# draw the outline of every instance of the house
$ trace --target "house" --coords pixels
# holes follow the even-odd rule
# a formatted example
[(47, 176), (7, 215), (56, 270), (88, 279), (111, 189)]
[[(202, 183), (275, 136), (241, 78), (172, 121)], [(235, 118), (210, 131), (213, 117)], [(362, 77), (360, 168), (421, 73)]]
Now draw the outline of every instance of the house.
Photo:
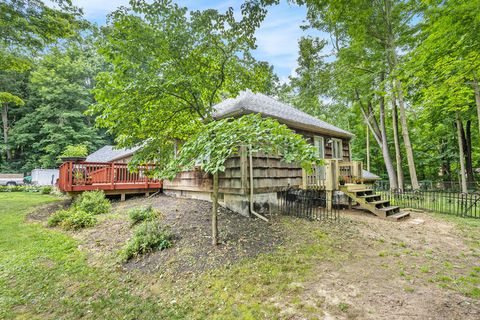
[[(305, 113), (287, 104), (260, 93), (254, 93), (248, 90), (241, 93), (235, 98), (225, 100), (214, 107), (214, 118), (219, 119), (242, 116), (251, 113), (259, 114), (276, 119), (303, 136), (317, 148), (320, 157), (326, 160), (327, 165), (316, 169), (313, 173), (308, 174), (298, 165), (284, 163), (275, 155), (255, 154), (252, 159), (254, 204), (259, 208), (268, 208), (277, 202), (277, 192), (289, 187), (310, 187), (314, 186), (323, 187), (330, 192), (337, 189), (338, 174), (362, 177), (361, 162), (351, 162), (351, 148), (350, 144), (353, 134)], [(244, 214), (249, 214), (249, 193), (250, 189), (249, 166), (246, 150), (242, 150), (240, 154), (230, 157), (225, 164), (226, 170), (219, 175), (219, 200), (222, 205), (234, 211)], [(173, 181), (163, 181), (163, 191), (167, 194), (206, 200), (210, 200), (212, 189), (212, 177), (199, 169), (180, 173)]]
[(133, 148), (123, 148), (117, 149), (111, 145), (107, 145), (88, 155), (85, 161), (88, 162), (94, 162), (105, 163), (109, 162), (124, 163), (128, 163), (132, 158), (135, 152), (139, 150), (142, 146), (138, 146)]
[[(317, 148), (319, 157), (325, 160), (324, 166), (314, 168), (313, 172), (305, 172), (299, 165), (282, 162), (278, 156), (258, 153), (252, 155), (251, 163), (245, 147), (240, 147), (240, 152), (226, 160), (225, 171), (219, 174), (219, 201), (223, 206), (247, 216), (251, 210), (250, 206), (250, 198), (253, 191), (253, 208), (269, 208), (277, 203), (277, 193), (288, 188), (320, 188), (325, 191), (327, 197), (332, 197), (335, 191), (341, 190), (340, 177), (351, 178), (366, 178), (374, 181), (379, 177), (363, 170), (361, 161), (352, 161), (351, 146), (352, 133), (307, 114), (289, 105), (266, 95), (248, 90), (240, 93), (236, 98), (228, 99), (214, 106), (214, 119), (221, 119), (240, 116), (252, 113), (274, 118), (299, 134)], [(75, 166), (88, 166), (89, 161), (95, 165), (85, 176), (92, 177), (89, 188), (93, 188), (101, 182), (112, 194), (117, 184), (117, 179), (121, 178), (123, 196), (127, 187), (139, 192), (139, 184), (145, 183), (145, 188), (158, 187), (158, 181), (150, 181), (144, 173), (149, 168), (141, 168), (133, 179), (126, 164), (140, 147), (129, 149), (116, 149), (112, 146), (105, 146), (87, 157), (87, 162)], [(164, 194), (200, 199), (210, 201), (213, 188), (213, 177), (198, 168), (181, 172), (171, 181), (160, 181)], [(388, 203), (379, 202), (374, 208), (387, 208)], [(358, 200), (355, 191), (347, 193), (354, 200)], [(250, 177), (250, 168), (254, 174)], [(136, 186), (128, 185), (135, 182)], [(376, 196), (370, 199), (377, 200)], [(100, 166), (105, 162), (105, 167)], [(63, 169), (68, 173), (68, 168)]]

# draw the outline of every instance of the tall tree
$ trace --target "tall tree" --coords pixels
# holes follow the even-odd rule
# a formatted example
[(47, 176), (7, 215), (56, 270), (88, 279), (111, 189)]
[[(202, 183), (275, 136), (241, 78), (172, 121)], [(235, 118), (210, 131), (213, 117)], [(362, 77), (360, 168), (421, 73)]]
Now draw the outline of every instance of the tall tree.
[(94, 85), (94, 77), (103, 67), (103, 62), (88, 41), (81, 42), (71, 41), (60, 47), (52, 48), (49, 53), (43, 56), (31, 73), (29, 88), (31, 93), (27, 102), (28, 114), (16, 122), (12, 130), (12, 145), (22, 152), (24, 172), (35, 167), (56, 167), (60, 153), (64, 150), (67, 145), (76, 144), (85, 144), (91, 152), (105, 142), (100, 131), (94, 127), (93, 118), (83, 114), (94, 101), (91, 91)]
[(222, 99), (236, 94), (244, 88), (266, 92), (272, 89), (275, 78), (271, 67), (267, 63), (255, 61), (249, 52), (255, 48), (254, 32), (265, 12), (248, 4), (242, 6), (242, 18), (236, 22), (232, 8), (223, 13), (214, 10), (192, 11), (166, 0), (159, 0), (152, 3), (145, 1), (132, 1), (132, 7), (118, 9), (111, 16), (100, 45), (100, 52), (111, 65), (111, 69), (98, 75), (95, 93), (97, 101), (90, 111), (101, 115), (97, 118), (97, 124), (108, 129), (116, 138), (119, 145), (127, 147), (146, 141), (146, 145), (142, 152), (137, 154), (137, 159), (166, 160), (173, 155), (172, 148), (174, 139), (185, 139), (196, 132), (204, 121), (210, 121), (212, 117), (212, 107)]
[[(60, 38), (66, 38), (75, 35), (77, 30), (86, 24), (80, 20), (81, 11), (72, 5), (71, 1), (58, 0), (52, 1), (59, 8), (53, 9), (40, 0), (9, 0), (0, 2), (0, 73), (23, 73), (31, 67), (33, 59), (37, 53), (42, 51), (46, 46), (55, 42)], [(5, 100), (2, 106), (3, 110), (2, 114), (3, 132), (7, 161), (11, 160), (12, 156), (10, 150), (8, 135), (8, 129), (11, 125), (8, 112), (9, 107), (15, 104), (13, 99)], [(7, 91), (0, 87), (0, 91), (14, 95), (16, 93)], [(15, 101), (24, 97), (16, 96)]]

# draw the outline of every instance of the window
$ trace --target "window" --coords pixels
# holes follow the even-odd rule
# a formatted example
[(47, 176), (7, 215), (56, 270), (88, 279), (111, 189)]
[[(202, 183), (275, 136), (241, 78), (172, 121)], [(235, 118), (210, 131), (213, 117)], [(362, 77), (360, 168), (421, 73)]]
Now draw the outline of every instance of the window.
[[(314, 136), (314, 145), (317, 149), (318, 151), (318, 155), (320, 159), (324, 159), (325, 157), (325, 151), (324, 138), (320, 136)], [(325, 180), (326, 178), (326, 174), (325, 167), (321, 166), (316, 169), (316, 176), (317, 180)]]
[(318, 150), (318, 154), (319, 158), (323, 159), (325, 157), (324, 146), (324, 138), (320, 136), (314, 136), (314, 145), (317, 149)]
[(332, 158), (335, 159), (343, 159), (343, 147), (342, 140), (333, 138), (332, 141)]

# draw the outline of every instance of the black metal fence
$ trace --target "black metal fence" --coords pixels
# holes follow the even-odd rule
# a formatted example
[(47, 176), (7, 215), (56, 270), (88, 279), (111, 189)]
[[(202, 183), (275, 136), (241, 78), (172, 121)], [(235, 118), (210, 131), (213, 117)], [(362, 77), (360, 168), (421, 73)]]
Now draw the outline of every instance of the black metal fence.
[(432, 211), (464, 217), (480, 218), (480, 194), (476, 193), (465, 193), (441, 191), (424, 191), (420, 190), (412, 191), (395, 191), (375, 190), (377, 194), (381, 194), (383, 199), (389, 200), (391, 204), (399, 206), (403, 208), (412, 208)]
[(339, 210), (340, 202), (338, 196), (328, 197), (326, 191), (321, 189), (286, 189), (288, 190), (281, 191), (277, 193), (278, 204), (278, 208), (281, 214), (299, 217), (311, 220), (337, 220), (339, 217)]
[[(419, 186), (420, 190), (425, 191), (436, 191), (461, 192), (461, 186), (459, 181), (439, 181), (427, 180), (419, 181)], [(374, 186), (376, 190), (382, 190), (386, 191), (390, 189), (389, 180), (379, 180), (375, 182)], [(480, 191), (480, 186), (478, 182), (471, 182), (467, 184), (467, 189), (469, 193), (474, 193)], [(403, 190), (412, 190), (411, 182), (405, 181)]]

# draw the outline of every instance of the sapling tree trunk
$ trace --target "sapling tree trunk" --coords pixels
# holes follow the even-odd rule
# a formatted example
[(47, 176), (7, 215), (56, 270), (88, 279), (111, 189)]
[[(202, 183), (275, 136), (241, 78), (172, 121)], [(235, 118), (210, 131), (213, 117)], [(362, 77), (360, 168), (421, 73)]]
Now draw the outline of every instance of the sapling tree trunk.
[(473, 162), (472, 159), (471, 136), (471, 121), (467, 119), (466, 124), (466, 129), (464, 129), (462, 124), (461, 130), (461, 134), (463, 147), (463, 151), (465, 156), (466, 169), (467, 181), (467, 186), (473, 186), (474, 184)]
[(213, 174), (213, 183), (212, 204), (212, 245), (215, 245), (214, 246), (218, 244), (218, 225), (217, 220), (218, 206), (218, 197), (219, 183), (218, 172), (217, 172)]
[(399, 135), (398, 128), (398, 117), (396, 101), (394, 95), (392, 98), (392, 123), (394, 139), (395, 152), (396, 166), (397, 178), (398, 188), (403, 190), (404, 186), (404, 175), (402, 165), (402, 159), (401, 152)]
[(370, 171), (370, 139), (369, 128), (367, 124), (366, 129), (366, 151), (367, 171)]
[(466, 193), (468, 192), (467, 185), (466, 177), (465, 162), (464, 146), (463, 144), (462, 133), (463, 127), (459, 112), (457, 110), (456, 117), (456, 122), (457, 136), (459, 151), (460, 172), (460, 176), (461, 188), (462, 192)]

